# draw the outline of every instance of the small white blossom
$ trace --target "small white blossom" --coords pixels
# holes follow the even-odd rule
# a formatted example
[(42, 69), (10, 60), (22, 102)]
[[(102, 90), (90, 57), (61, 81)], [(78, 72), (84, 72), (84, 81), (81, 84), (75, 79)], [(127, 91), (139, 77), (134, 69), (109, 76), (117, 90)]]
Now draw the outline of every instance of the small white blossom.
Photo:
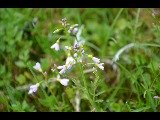
[(84, 50), (83, 47), (81, 53), (84, 54)]
[(59, 74), (57, 77), (57, 81), (59, 81), (62, 85), (67, 86), (69, 81), (70, 80), (65, 78), (61, 79)]
[(78, 43), (76, 39), (74, 43), (74, 48), (76, 49), (80, 46), (79, 41)]
[(65, 66), (67, 66), (67, 70), (70, 70), (72, 68), (73, 64), (71, 63), (70, 63)]
[(95, 57), (93, 57), (92, 59), (95, 63), (99, 64), (97, 63), (100, 63), (100, 59)]
[(60, 72), (58, 73), (63, 74), (66, 72), (67, 68), (65, 67), (63, 69), (62, 68)]
[(42, 72), (42, 70), (41, 65), (38, 61), (34, 67), (33, 65), (33, 68), (40, 72)]
[(156, 99), (159, 99), (159, 96), (155, 96), (152, 98)]
[(74, 63), (75, 64), (76, 63), (75, 59), (73, 57), (69, 56), (66, 60), (66, 64), (62, 66), (58, 66), (57, 69), (61, 69), (62, 70), (58, 73), (63, 74), (66, 72), (66, 71), (71, 69)]
[(57, 42), (51, 46), (51, 49), (55, 49), (57, 51), (61, 50), (60, 49), (59, 42)]
[(72, 34), (76, 35), (78, 32), (78, 27), (75, 27), (74, 29), (73, 27)]
[(69, 56), (66, 60), (66, 65), (67, 65), (71, 63), (71, 64), (75, 64), (76, 62), (73, 57)]
[(65, 64), (68, 70), (70, 70), (72, 67), (76, 62), (74, 58), (70, 56), (66, 59), (66, 64)]
[(70, 33), (72, 35), (76, 35), (77, 34), (79, 29), (78, 28), (78, 24), (74, 24), (76, 25), (71, 26), (68, 31), (68, 33)]
[(69, 81), (69, 79), (60, 79), (60, 81), (59, 81), (62, 85), (67, 86)]
[(38, 89), (39, 85), (39, 83), (38, 83), (34, 85), (31, 85), (28, 93), (29, 94), (35, 93)]
[(105, 63), (101, 63), (97, 64), (96, 62), (96, 65), (102, 70), (104, 70), (104, 66), (102, 65)]
[(57, 69), (61, 69), (62, 70), (58, 73), (63, 74), (65, 73), (67, 69), (66, 65), (62, 65), (64, 66), (58, 66)]
[(57, 69), (62, 69), (66, 66), (64, 65), (62, 66), (58, 66)]

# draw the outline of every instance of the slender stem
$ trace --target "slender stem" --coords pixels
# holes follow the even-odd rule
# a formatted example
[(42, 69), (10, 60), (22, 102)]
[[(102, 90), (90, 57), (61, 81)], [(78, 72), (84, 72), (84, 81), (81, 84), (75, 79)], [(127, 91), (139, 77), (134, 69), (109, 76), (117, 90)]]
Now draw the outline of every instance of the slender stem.
[(136, 16), (135, 24), (133, 32), (133, 39), (135, 43), (135, 41), (136, 35), (138, 22), (139, 21), (140, 9), (141, 8), (138, 8)]
[(82, 64), (78, 64), (80, 65), (80, 69), (83, 82), (84, 88), (85, 86), (87, 96), (90, 103), (94, 110), (95, 107), (96, 111), (98, 111), (98, 109), (95, 103), (95, 102), (89, 92), (88, 89), (86, 81), (84, 72), (83, 67), (83, 65)]
[(124, 8), (121, 8), (117, 15), (116, 16), (116, 17), (113, 22), (111, 26), (111, 28), (112, 30), (115, 25), (118, 19), (122, 12)]
[(82, 64), (78, 64), (80, 65), (80, 70), (83, 82), (84, 87), (87, 89), (87, 84), (85, 80), (85, 77), (83, 69), (83, 65)]

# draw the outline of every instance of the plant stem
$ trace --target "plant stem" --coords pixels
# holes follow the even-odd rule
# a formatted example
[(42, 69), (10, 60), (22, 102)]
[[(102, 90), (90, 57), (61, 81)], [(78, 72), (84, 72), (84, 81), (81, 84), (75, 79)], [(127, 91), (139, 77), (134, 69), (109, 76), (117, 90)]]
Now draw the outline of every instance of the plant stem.
[(140, 8), (138, 8), (136, 16), (135, 25), (133, 31), (133, 40), (135, 43), (136, 34), (137, 30), (137, 26), (139, 18), (140, 12)]

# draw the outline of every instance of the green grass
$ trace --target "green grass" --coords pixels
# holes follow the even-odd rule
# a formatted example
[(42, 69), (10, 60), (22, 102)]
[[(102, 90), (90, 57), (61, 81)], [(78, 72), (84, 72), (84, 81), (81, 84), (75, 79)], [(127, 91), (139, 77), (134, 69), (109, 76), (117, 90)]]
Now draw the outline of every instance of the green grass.
[[(111, 111), (116, 112), (155, 112), (160, 111), (160, 99), (155, 99), (154, 96), (160, 96), (160, 66), (160, 43), (159, 39), (160, 35), (159, 22), (159, 16), (152, 16), (152, 9), (135, 9), (119, 8), (115, 9), (107, 8), (85, 8), (80, 9), (74, 8), (52, 9), (24, 9), (13, 9), (0, 9), (0, 91), (0, 111), (33, 112), (53, 111), (67, 112), (82, 111), (89, 112), (94, 111), (107, 112)], [(76, 64), (72, 70), (68, 72), (63, 76), (69, 79), (69, 85), (65, 87), (58, 82), (47, 83), (48, 79), (57, 77), (58, 71), (52, 73), (50, 68), (54, 68), (55, 63), (57, 66), (65, 64), (66, 54), (63, 50), (57, 51), (53, 50), (50, 48), (61, 35), (64, 38), (60, 41), (65, 45), (72, 45), (74, 38), (70, 36), (63, 36), (60, 34), (53, 34), (53, 31), (61, 27), (59, 20), (66, 17), (70, 24), (75, 24), (84, 25), (81, 37), (83, 37), (86, 41), (84, 46), (85, 52), (101, 59), (101, 61), (105, 63), (104, 67), (105, 67), (104, 71), (97, 69), (97, 71), (87, 73), (86, 71), (91, 68), (83, 64)], [(35, 95), (29, 95), (28, 90), (29, 86), (41, 81), (46, 82), (46, 86), (41, 85)], [(119, 59), (113, 64), (116, 68), (114, 69), (110, 63), (118, 51), (130, 43), (134, 43), (134, 46), (124, 51), (120, 54)], [(32, 69), (36, 62), (40, 62), (43, 70), (47, 72), (47, 77)], [(35, 26), (32, 24), (36, 17), (38, 20)], [(79, 100), (80, 104), (76, 103), (75, 99)], [(88, 59), (86, 62), (90, 62)]]

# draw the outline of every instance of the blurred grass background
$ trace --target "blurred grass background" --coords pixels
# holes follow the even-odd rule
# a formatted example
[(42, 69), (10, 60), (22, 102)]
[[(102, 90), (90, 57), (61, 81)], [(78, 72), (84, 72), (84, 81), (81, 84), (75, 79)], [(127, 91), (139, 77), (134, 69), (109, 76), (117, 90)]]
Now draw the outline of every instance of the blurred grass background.
[[(152, 97), (159, 95), (160, 89), (159, 73), (160, 53), (160, 39), (159, 20), (157, 10), (153, 11), (147, 8), (143, 9), (111, 8), (67, 8), (59, 9), (29, 8), (5, 9), (0, 9), (0, 86), (0, 111), (75, 111), (71, 101), (73, 98), (75, 93), (73, 87), (71, 86), (64, 88), (60, 85), (52, 85), (50, 89), (54, 88), (52, 96), (47, 92), (46, 97), (43, 96), (43, 92), (49, 90), (40, 90), (36, 96), (29, 96), (27, 90), (20, 90), (16, 88), (24, 85), (36, 83), (36, 80), (32, 73), (28, 67), (28, 63), (33, 66), (37, 61), (40, 61), (43, 69), (49, 73), (50, 68), (54, 63), (61, 65), (65, 57), (63, 52), (57, 52), (50, 49), (51, 45), (56, 42), (58, 36), (52, 34), (54, 30), (60, 27), (59, 20), (66, 17), (70, 24), (74, 24), (85, 25), (82, 34), (86, 41), (86, 50), (104, 61), (111, 60), (119, 49), (130, 43), (135, 43), (148, 44), (148, 46), (132, 49), (126, 52), (122, 55), (117, 63), (117, 65), (120, 70), (120, 78), (116, 81), (116, 85), (112, 85), (113, 81), (115, 81), (118, 73), (114, 73), (110, 66), (106, 64), (104, 73), (100, 71), (99, 75), (101, 80), (97, 89), (104, 92), (98, 97), (99, 101), (95, 101), (100, 111), (124, 111), (128, 112), (135, 111), (160, 111), (159, 100)], [(90, 103), (83, 98), (81, 101), (81, 111), (91, 111)], [(43, 79), (41, 75), (35, 73), (36, 79)], [(64, 40), (64, 42), (71, 42), (68, 40)], [(153, 17), (153, 13), (156, 15)]]

